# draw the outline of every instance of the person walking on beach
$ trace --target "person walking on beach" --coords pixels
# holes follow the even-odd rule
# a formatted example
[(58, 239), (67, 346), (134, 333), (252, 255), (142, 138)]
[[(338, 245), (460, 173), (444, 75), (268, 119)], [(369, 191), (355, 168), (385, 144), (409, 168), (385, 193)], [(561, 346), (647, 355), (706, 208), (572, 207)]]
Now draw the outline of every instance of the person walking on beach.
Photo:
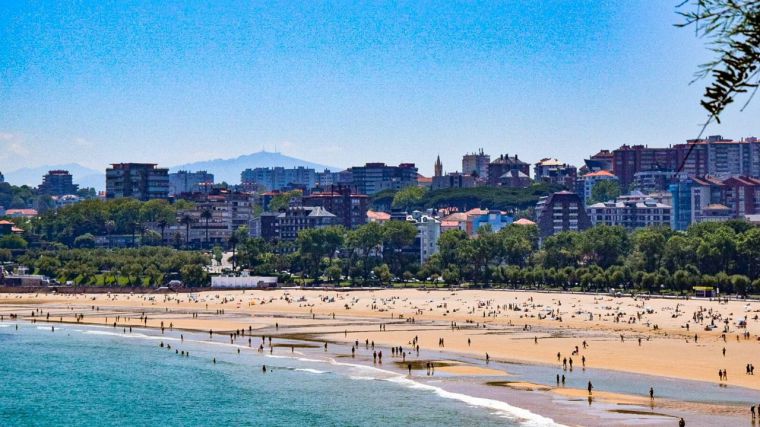
[(412, 370), (412, 366), (410, 362), (408, 365), (408, 368), (409, 376), (411, 376)]
[(650, 387), (649, 393), (651, 401), (652, 400), (654, 399), (654, 394), (653, 387)]
[(682, 418), (680, 418), (679, 423), (679, 427), (685, 427), (686, 425), (685, 420)]
[(588, 383), (587, 390), (588, 388), (588, 394), (591, 395), (592, 395), (592, 392), (593, 386), (590, 380)]
[(756, 418), (755, 410), (755, 406), (753, 404), (751, 407), (751, 417), (753, 421), (753, 423)]

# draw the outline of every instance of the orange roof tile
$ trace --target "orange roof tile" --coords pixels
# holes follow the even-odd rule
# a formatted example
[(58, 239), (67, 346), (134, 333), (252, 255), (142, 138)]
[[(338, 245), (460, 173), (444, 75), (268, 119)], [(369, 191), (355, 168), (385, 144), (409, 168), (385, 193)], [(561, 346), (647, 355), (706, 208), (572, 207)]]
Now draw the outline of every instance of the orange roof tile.
[(520, 219), (514, 222), (514, 224), (521, 225), (536, 225), (536, 223), (530, 220), (523, 218)]
[(593, 172), (589, 173), (585, 175), (582, 176), (585, 177), (593, 177), (602, 176), (612, 177), (616, 176), (612, 173), (608, 171), (604, 170), (599, 170), (601, 171)]

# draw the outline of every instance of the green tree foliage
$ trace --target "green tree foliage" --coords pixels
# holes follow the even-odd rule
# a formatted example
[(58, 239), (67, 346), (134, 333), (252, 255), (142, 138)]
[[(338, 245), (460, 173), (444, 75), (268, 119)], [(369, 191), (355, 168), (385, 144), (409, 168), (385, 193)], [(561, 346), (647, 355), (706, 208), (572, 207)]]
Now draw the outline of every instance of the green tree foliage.
[[(461, 212), (474, 208), (485, 208), (505, 210), (534, 208), (539, 198), (561, 190), (562, 186), (544, 183), (536, 183), (527, 188), (486, 187), (466, 188), (455, 188), (435, 190), (424, 192), (423, 196), (415, 201), (409, 201), (407, 209), (418, 209), (422, 210), (430, 208), (457, 207)], [(371, 203), (375, 209), (388, 209), (395, 198), (395, 192), (389, 191), (383, 191), (373, 196)]]
[[(210, 262), (209, 258), (199, 252), (179, 251), (163, 247), (142, 247), (126, 249), (97, 249), (31, 250), (20, 256), (16, 261), (38, 273), (64, 281), (73, 280), (79, 284), (93, 286), (106, 284), (139, 286), (143, 284), (143, 279), (148, 279), (151, 285), (158, 285), (167, 275), (180, 273), (183, 267), (194, 266), (204, 271), (204, 280), (208, 278), (204, 269)], [(207, 282), (196, 282), (203, 284)]]
[(95, 237), (90, 233), (86, 233), (76, 237), (74, 241), (74, 246), (80, 248), (93, 248), (95, 245)]
[(7, 249), (25, 249), (28, 243), (22, 236), (11, 234), (0, 237), (0, 248)]
[(281, 193), (274, 196), (268, 205), (268, 210), (274, 212), (286, 209), (289, 205), (292, 199), (300, 199), (304, 193), (300, 190), (293, 190), (287, 192)]
[(299, 232), (296, 243), (299, 257), (304, 264), (305, 270), (308, 276), (314, 278), (319, 278), (323, 270), (320, 268), (324, 258), (332, 259), (338, 249), (343, 243), (344, 235), (344, 231), (343, 227), (337, 226), (330, 227), (306, 229)]
[(396, 192), (393, 198), (392, 205), (395, 208), (400, 208), (405, 210), (409, 210), (421, 201), (426, 192), (426, 188), (415, 186), (408, 186)]
[(621, 192), (620, 186), (617, 180), (608, 179), (610, 180), (603, 180), (596, 182), (592, 188), (591, 195), (589, 202), (590, 204), (610, 201), (615, 199), (620, 196)]
[[(394, 275), (398, 277), (406, 270), (404, 249), (412, 245), (417, 235), (417, 229), (414, 224), (406, 221), (387, 221), (382, 228), (382, 233), (383, 255), (384, 259), (391, 261), (391, 270)], [(419, 255), (416, 253), (411, 257), (418, 259)]]
[(695, 27), (697, 36), (706, 38), (715, 58), (700, 67), (696, 78), (709, 78), (711, 81), (706, 88), (701, 104), (716, 121), (720, 122), (719, 116), (729, 104), (733, 103), (736, 96), (749, 91), (756, 91), (760, 80), (760, 3), (756, 0), (688, 0), (681, 5), (684, 22), (678, 25), (684, 27)]
[(172, 205), (163, 200), (154, 200), (143, 202), (128, 198), (109, 200), (87, 200), (43, 213), (32, 224), (36, 233), (45, 240), (58, 242), (73, 246), (77, 237), (87, 234), (95, 236), (109, 236), (114, 234), (129, 235), (138, 233), (142, 234), (145, 224), (154, 224), (162, 230), (166, 227), (176, 223), (177, 212), (188, 207), (187, 203), (178, 202)]
[(209, 282), (208, 276), (206, 272), (201, 265), (194, 264), (190, 264), (181, 267), (180, 272), (182, 280), (187, 286), (206, 286)]

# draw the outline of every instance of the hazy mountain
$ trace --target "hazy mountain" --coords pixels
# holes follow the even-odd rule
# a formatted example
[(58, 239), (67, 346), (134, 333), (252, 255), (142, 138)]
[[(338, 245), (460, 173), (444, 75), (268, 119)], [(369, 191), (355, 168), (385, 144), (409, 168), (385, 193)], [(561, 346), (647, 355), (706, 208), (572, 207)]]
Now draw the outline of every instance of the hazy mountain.
[(79, 184), (81, 188), (88, 187), (92, 187), (98, 190), (104, 190), (105, 186), (105, 175), (104, 171), (99, 171), (85, 167), (75, 163), (51, 165), (45, 165), (34, 167), (27, 167), (8, 172), (3, 171), (6, 182), (15, 185), (28, 185), (34, 187), (38, 186), (42, 181), (42, 177), (50, 170), (60, 169), (69, 171), (73, 177), (74, 183)]
[[(225, 181), (231, 184), (236, 184), (240, 182), (240, 173), (247, 168), (266, 167), (280, 167), (291, 168), (301, 166), (315, 169), (317, 171), (328, 169), (332, 171), (339, 171), (344, 169), (331, 166), (323, 165), (287, 156), (274, 152), (262, 151), (230, 159), (218, 159), (206, 161), (202, 161), (171, 167), (169, 172), (175, 172), (179, 170), (187, 170), (192, 171), (205, 170), (215, 175), (215, 182)], [(73, 175), (74, 182), (82, 187), (92, 187), (99, 191), (105, 190), (105, 169), (101, 171), (88, 168), (75, 163), (48, 165), (21, 168), (10, 172), (2, 171), (5, 177), (5, 181), (14, 185), (27, 185), (35, 187), (41, 183), (43, 175), (50, 170), (60, 169), (67, 170)]]
[(326, 169), (337, 172), (344, 169), (331, 166), (323, 165), (287, 156), (274, 152), (261, 151), (254, 153), (240, 156), (236, 158), (228, 159), (218, 159), (206, 161), (202, 161), (171, 167), (169, 172), (175, 172), (179, 170), (197, 171), (204, 170), (215, 175), (215, 181), (218, 183), (224, 181), (231, 184), (236, 184), (240, 182), (240, 173), (247, 168), (268, 167), (278, 167), (291, 168), (301, 166), (314, 169), (317, 171), (322, 171)]

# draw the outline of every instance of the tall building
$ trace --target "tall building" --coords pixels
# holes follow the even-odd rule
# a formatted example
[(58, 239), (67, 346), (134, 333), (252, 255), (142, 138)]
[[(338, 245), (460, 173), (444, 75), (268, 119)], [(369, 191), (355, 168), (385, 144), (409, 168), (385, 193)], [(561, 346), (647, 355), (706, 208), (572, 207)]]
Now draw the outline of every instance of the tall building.
[(708, 159), (707, 170), (707, 174), (715, 176), (749, 175), (751, 162), (750, 153), (750, 144), (743, 141), (724, 140), (721, 136), (714, 136), (709, 138), (707, 146), (707, 155)]
[(316, 172), (316, 187), (323, 188), (329, 188), (332, 186), (349, 186), (352, 184), (351, 173), (346, 171), (337, 172), (333, 172), (327, 169), (322, 172)]
[(754, 137), (743, 138), (738, 141), (726, 139), (719, 135), (714, 135), (702, 140), (689, 140), (684, 144), (679, 144), (665, 148), (652, 148), (641, 145), (628, 146), (624, 145), (613, 151), (613, 170), (615, 175), (619, 177), (622, 189), (630, 189), (634, 186), (637, 174), (642, 178), (660, 188), (676, 182), (679, 174), (690, 176), (716, 176), (724, 178), (731, 176), (747, 176), (760, 177), (760, 142)]
[(629, 190), (634, 182), (635, 174), (642, 171), (675, 171), (677, 167), (676, 156), (676, 150), (673, 148), (652, 148), (642, 145), (636, 145), (632, 146), (624, 145), (613, 151), (613, 172), (619, 179), (621, 187), (625, 190)]
[(534, 164), (534, 180), (542, 182), (562, 185), (568, 189), (575, 189), (577, 177), (577, 167), (564, 163), (552, 158), (545, 158)]
[(650, 198), (643, 197), (639, 200), (621, 199), (614, 201), (601, 202), (588, 206), (586, 210), (591, 222), (594, 226), (599, 225), (622, 226), (629, 230), (634, 230), (640, 228), (656, 226), (671, 226), (671, 206), (660, 203)]
[(254, 185), (265, 191), (282, 190), (291, 187), (310, 189), (315, 187), (317, 182), (317, 176), (314, 169), (302, 167), (293, 168), (282, 168), (284, 167), (246, 169), (241, 174), (241, 183), (244, 187)]
[[(226, 247), (233, 232), (243, 226), (250, 227), (253, 219), (253, 201), (250, 194), (230, 191), (223, 189), (214, 189), (207, 193), (190, 193), (187, 198), (193, 202), (193, 207), (187, 210), (178, 212), (176, 223), (164, 229), (164, 240), (171, 241), (176, 234), (186, 243), (194, 246), (219, 245)], [(182, 224), (181, 219), (186, 216), (191, 217), (190, 225)], [(161, 232), (159, 224), (152, 224), (153, 230)], [(209, 212), (208, 225), (204, 216), (204, 212)], [(208, 228), (208, 243), (205, 235)]]
[(420, 256), (420, 263), (422, 264), (426, 261), (439, 250), (438, 243), (441, 233), (441, 222), (437, 219), (431, 216), (422, 214), (418, 216), (414, 215), (415, 225), (418, 231), (417, 240), (419, 240)]
[(707, 221), (723, 220), (733, 218), (743, 218), (747, 216), (760, 214), (760, 178), (741, 176), (733, 176), (723, 179), (708, 176), (683, 178), (669, 187), (673, 200), (673, 212), (672, 229), (683, 230), (692, 224)]
[[(674, 145), (676, 159), (674, 169), (676, 172), (680, 167), (682, 173), (689, 176), (705, 176), (708, 172), (708, 149), (706, 141), (702, 140), (689, 140), (684, 144), (678, 144)], [(676, 182), (674, 177), (672, 182)]]
[(187, 193), (207, 193), (213, 188), (214, 182), (214, 175), (204, 171), (188, 172), (190, 171), (181, 170), (177, 172), (169, 174), (169, 195), (172, 196)]
[(349, 229), (355, 228), (366, 223), (369, 206), (369, 196), (361, 194), (354, 194), (349, 186), (332, 186), (321, 192), (314, 192), (301, 198), (304, 206), (320, 207), (337, 216), (337, 223)]
[(752, 215), (760, 213), (760, 178), (749, 177), (745, 176), (733, 176), (723, 180), (723, 190), (721, 202), (731, 210), (733, 217), (737, 218), (741, 218), (747, 215)]
[(671, 229), (681, 231), (686, 230), (692, 221), (692, 195), (691, 191), (693, 180), (684, 178), (670, 185), (669, 190), (672, 195)]
[(519, 159), (517, 155), (510, 157), (507, 153), (506, 155), (502, 155), (492, 161), (488, 166), (488, 184), (492, 186), (499, 186), (502, 177), (507, 178), (512, 176), (507, 173), (513, 171), (519, 171), (527, 177), (530, 177), (530, 164), (527, 163)]
[(434, 165), (434, 177), (441, 177), (443, 174), (443, 167), (440, 158), (440, 156), (438, 156)]
[(475, 177), (457, 172), (453, 172), (442, 176), (436, 176), (432, 178), (431, 189), (435, 190), (453, 188), (472, 188), (477, 186), (477, 182)]
[(169, 185), (168, 169), (164, 168), (156, 168), (157, 164), (145, 163), (114, 163), (111, 167), (106, 169), (106, 198), (111, 199), (116, 198), (129, 197), (144, 201), (155, 199), (164, 199), (168, 197)]
[(605, 149), (606, 150), (601, 150), (596, 154), (587, 159), (584, 160), (585, 165), (585, 173), (591, 172), (595, 172), (603, 170), (608, 171), (613, 171), (613, 153)]
[(541, 240), (550, 236), (563, 231), (581, 231), (591, 227), (591, 222), (583, 206), (583, 202), (577, 194), (567, 191), (561, 191), (541, 198), (536, 206), (537, 223)]
[(43, 181), (38, 187), (39, 193), (54, 196), (60, 196), (72, 194), (76, 194), (78, 190), (78, 185), (74, 184), (72, 175), (67, 170), (51, 170), (43, 176)]
[(337, 219), (335, 215), (320, 207), (315, 207), (299, 206), (297, 207), (290, 207), (285, 211), (277, 213), (265, 213), (256, 219), (257, 225), (254, 226), (258, 236), (268, 240), (292, 241), (296, 240), (300, 231), (312, 228), (323, 228), (328, 226), (337, 225)]
[(396, 190), (410, 186), (417, 185), (418, 173), (417, 167), (412, 163), (403, 163), (397, 166), (389, 166), (383, 163), (368, 163), (363, 166), (358, 166), (350, 168), (352, 179), (352, 183), (360, 194), (373, 195), (384, 190)]
[(647, 193), (666, 191), (671, 183), (674, 181), (675, 175), (673, 171), (641, 171), (634, 174), (634, 180), (631, 186), (631, 190), (636, 190)]
[(490, 155), (484, 153), (482, 147), (478, 152), (465, 154), (462, 159), (462, 174), (476, 177), (484, 181), (488, 181), (489, 171)]

